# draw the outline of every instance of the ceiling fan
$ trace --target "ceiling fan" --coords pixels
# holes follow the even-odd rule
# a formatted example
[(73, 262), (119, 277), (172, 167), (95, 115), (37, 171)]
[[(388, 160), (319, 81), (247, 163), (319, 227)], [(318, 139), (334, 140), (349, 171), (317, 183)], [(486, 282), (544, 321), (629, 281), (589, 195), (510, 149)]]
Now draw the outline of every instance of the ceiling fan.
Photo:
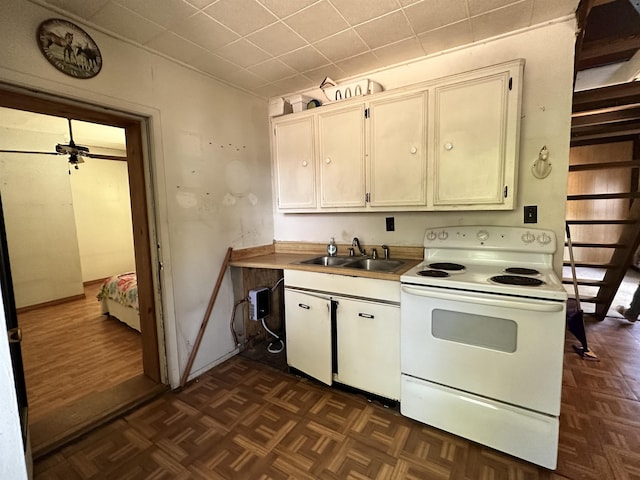
[(122, 158), (120, 157), (114, 157), (109, 155), (91, 154), (88, 147), (80, 145), (78, 145), (74, 142), (71, 121), (68, 117), (69, 136), (70, 140), (68, 144), (64, 144), (60, 143), (56, 144), (54, 152), (36, 151), (0, 149), (0, 153), (11, 153), (49, 155), (68, 155), (68, 164), (78, 170), (78, 164), (84, 163), (83, 157), (105, 159)]

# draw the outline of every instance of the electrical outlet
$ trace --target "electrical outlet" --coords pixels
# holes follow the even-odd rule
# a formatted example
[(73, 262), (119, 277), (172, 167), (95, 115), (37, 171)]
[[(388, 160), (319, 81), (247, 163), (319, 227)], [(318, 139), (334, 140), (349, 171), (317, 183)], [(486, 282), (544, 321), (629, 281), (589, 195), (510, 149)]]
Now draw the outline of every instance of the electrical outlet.
[(537, 223), (537, 207), (538, 206), (535, 205), (531, 206), (524, 206), (524, 222), (525, 224), (530, 223)]
[(386, 217), (386, 231), (393, 231), (395, 230), (395, 226), (394, 217)]

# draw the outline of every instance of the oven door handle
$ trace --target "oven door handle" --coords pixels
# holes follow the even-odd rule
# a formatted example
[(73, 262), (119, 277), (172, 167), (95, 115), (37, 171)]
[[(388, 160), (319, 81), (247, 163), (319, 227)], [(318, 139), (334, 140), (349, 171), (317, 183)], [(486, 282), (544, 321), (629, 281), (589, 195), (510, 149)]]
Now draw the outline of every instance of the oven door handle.
[(412, 287), (403, 284), (402, 291), (408, 294), (426, 297), (460, 302), (473, 303), (496, 307), (512, 308), (532, 311), (545, 312), (559, 312), (563, 310), (565, 306), (564, 302), (531, 301), (525, 300), (510, 300), (493, 296), (486, 296), (472, 292), (458, 293), (454, 294), (438, 290)]

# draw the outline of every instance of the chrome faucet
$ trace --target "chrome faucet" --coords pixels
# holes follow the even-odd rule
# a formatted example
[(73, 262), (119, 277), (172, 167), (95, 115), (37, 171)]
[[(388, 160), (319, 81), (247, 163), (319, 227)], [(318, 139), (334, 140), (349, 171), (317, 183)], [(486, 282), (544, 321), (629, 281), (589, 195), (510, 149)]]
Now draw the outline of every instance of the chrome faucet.
[(386, 245), (382, 245), (381, 248), (383, 249), (384, 257), (385, 260), (389, 259), (389, 247)]
[(359, 240), (357, 237), (354, 237), (351, 245), (357, 247), (358, 250), (361, 256), (366, 256), (366, 250), (361, 247)]

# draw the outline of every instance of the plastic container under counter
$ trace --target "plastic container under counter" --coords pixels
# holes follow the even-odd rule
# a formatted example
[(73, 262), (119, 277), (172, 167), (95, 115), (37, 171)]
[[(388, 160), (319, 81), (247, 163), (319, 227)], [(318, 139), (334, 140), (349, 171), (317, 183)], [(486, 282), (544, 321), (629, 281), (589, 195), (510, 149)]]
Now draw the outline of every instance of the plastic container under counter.
[(383, 87), (377, 82), (367, 79), (357, 81), (332, 87), (326, 87), (323, 91), (328, 100), (333, 102), (347, 99), (356, 96), (367, 95), (384, 91)]

